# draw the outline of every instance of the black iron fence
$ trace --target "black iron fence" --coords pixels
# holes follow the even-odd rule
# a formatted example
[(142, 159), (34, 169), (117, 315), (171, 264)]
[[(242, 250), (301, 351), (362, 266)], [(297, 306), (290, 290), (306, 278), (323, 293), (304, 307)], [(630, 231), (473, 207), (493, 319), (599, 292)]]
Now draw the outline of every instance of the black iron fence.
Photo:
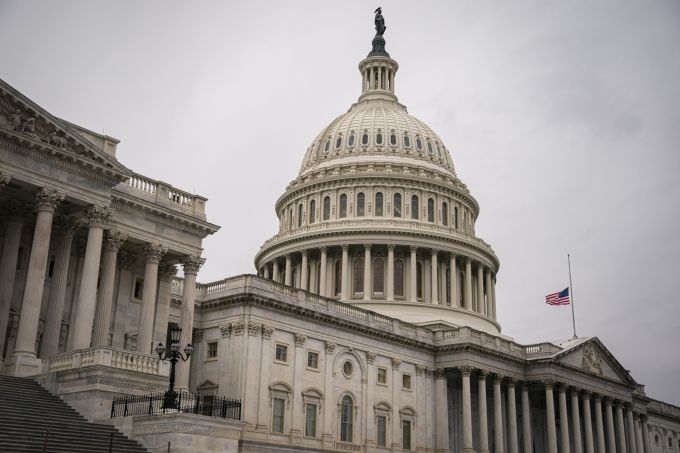
[(214, 417), (241, 420), (241, 401), (209, 394), (182, 392), (176, 392), (174, 401), (169, 405), (166, 393), (118, 397), (113, 399), (111, 413), (111, 418), (138, 415), (146, 415), (182, 412), (203, 415)]

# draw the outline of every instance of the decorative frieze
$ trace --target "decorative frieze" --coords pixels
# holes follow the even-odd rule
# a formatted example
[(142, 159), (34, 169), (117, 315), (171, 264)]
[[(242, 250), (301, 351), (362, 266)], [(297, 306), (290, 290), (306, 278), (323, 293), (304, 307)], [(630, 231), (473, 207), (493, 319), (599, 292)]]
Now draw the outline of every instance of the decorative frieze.
[(602, 370), (602, 360), (599, 355), (594, 346), (590, 344), (584, 346), (582, 353), (582, 367), (588, 371), (601, 375), (603, 371)]

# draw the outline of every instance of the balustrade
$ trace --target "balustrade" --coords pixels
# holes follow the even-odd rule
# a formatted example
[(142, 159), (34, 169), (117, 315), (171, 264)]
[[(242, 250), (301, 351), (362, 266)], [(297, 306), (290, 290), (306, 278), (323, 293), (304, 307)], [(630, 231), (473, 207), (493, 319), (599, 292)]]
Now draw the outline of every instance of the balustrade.
[(44, 372), (56, 372), (92, 366), (105, 366), (113, 368), (139, 372), (158, 375), (167, 375), (167, 369), (157, 357), (132, 351), (109, 347), (99, 347), (97, 348), (91, 348), (58, 355), (43, 359), (43, 368)]

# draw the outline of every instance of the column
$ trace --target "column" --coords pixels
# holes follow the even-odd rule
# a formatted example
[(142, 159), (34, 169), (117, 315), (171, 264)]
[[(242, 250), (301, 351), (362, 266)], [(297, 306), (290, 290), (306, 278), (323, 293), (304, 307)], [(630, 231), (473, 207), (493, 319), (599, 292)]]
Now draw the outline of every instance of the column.
[(464, 366), (460, 368), (462, 379), (463, 409), (463, 444), (462, 453), (475, 453), (473, 448), (472, 425), (471, 395), (470, 380), (470, 376), (472, 369), (471, 367)]
[(301, 253), (302, 256), (301, 261), (301, 273), (300, 271), (301, 278), (300, 285), (300, 289), (304, 290), (308, 290), (308, 253), (305, 249)]
[(644, 453), (651, 453), (651, 449), (650, 440), (648, 429), (647, 418), (645, 415), (641, 420), (642, 430), (643, 443), (644, 449)]
[(553, 393), (553, 381), (544, 381), (545, 387), (546, 409), (548, 442), (548, 453), (557, 453), (557, 440), (555, 420), (555, 415)]
[(364, 260), (364, 276), (363, 299), (366, 301), (371, 300), (372, 294), (372, 271), (371, 248), (371, 244), (364, 244), (364, 249), (365, 253)]
[(602, 414), (602, 407), (601, 402), (602, 400), (600, 395), (594, 395), (594, 401), (595, 421), (597, 440), (597, 449), (598, 453), (605, 453), (606, 451), (605, 439), (603, 419)]
[(480, 262), (477, 268), (477, 312), (481, 314), (485, 314), (485, 308), (484, 285), (483, 268)]
[(95, 347), (108, 345), (108, 340), (112, 307), (117, 259), (118, 252), (126, 238), (123, 234), (115, 231), (110, 231), (105, 238), (98, 298), (95, 312), (94, 325), (92, 344)]
[(518, 453), (518, 440), (517, 425), (516, 402), (515, 389), (517, 381), (516, 379), (510, 379), (507, 386), (507, 399), (508, 419), (507, 423), (508, 435), (508, 449), (509, 453)]
[(492, 308), (493, 304), (493, 299), (491, 291), (491, 272), (488, 268), (485, 273), (486, 290), (487, 302), (485, 314), (491, 317), (493, 312)]
[(446, 373), (446, 369), (438, 369), (434, 370), (435, 388), (435, 444), (436, 452), (448, 452), (450, 448), (449, 443), (448, 403), (448, 397)]
[(279, 271), (279, 264), (277, 259), (274, 259), (273, 263), (272, 278), (275, 282), (279, 283), (280, 278)]
[(495, 453), (503, 453), (504, 451), (503, 433), (502, 406), (502, 397), (501, 388), (502, 376), (497, 374), (494, 378), (494, 415)]
[(289, 254), (285, 256), (285, 265), (284, 284), (287, 286), (292, 286), (292, 258), (290, 254)]
[(580, 422), (579, 401), (579, 393), (578, 389), (572, 388), (571, 391), (571, 413), (573, 434), (574, 446), (574, 453), (582, 453), (582, 447), (581, 426)]
[(617, 400), (616, 405), (617, 431), (618, 453), (627, 453), (625, 428), (623, 412), (623, 402)]
[(436, 250), (432, 249), (431, 252), (431, 303), (434, 304), (439, 304), (438, 297), (438, 262), (437, 257), (438, 255)]
[(317, 283), (318, 279), (318, 275), (317, 258), (309, 258), (309, 276), (308, 291), (314, 293), (318, 293), (318, 285)]
[[(181, 322), (180, 326), (182, 330), (180, 340), (180, 348), (183, 350), (186, 345), (192, 343), (194, 309), (196, 290), (196, 280), (197, 272), (204, 263), (205, 259), (195, 256), (185, 256), (182, 261), (184, 273), (184, 287), (182, 299), (181, 314)], [(180, 361), (177, 366), (177, 375), (176, 388), (179, 390), (185, 390), (189, 388), (189, 379), (190, 359), (185, 362)]]
[(605, 408), (607, 431), (607, 453), (617, 453), (616, 446), (614, 425), (614, 421), (612, 409), (612, 402), (610, 398), (606, 397), (605, 400)]
[(626, 407), (626, 420), (627, 424), (628, 444), (628, 449), (630, 453), (637, 453), (635, 433), (635, 427), (633, 417), (633, 411), (629, 403)]
[(3, 216), (7, 221), (2, 252), (0, 256), (0, 366), (2, 363), (2, 353), (7, 330), (14, 286), (19, 249), (25, 211), (24, 206), (15, 200), (10, 200), (2, 211)]
[(457, 299), (458, 294), (457, 287), (457, 268), (456, 257), (453, 253), (450, 256), (450, 263), (449, 267), (450, 271), (450, 304), (452, 307), (456, 307), (460, 306), (460, 302)]
[(411, 245), (410, 252), (410, 294), (411, 292), (410, 302), (417, 302), (417, 247)]
[(327, 247), (321, 247), (320, 252), (319, 287), (319, 291), (318, 291), (321, 296), (327, 296), (326, 286), (327, 276)]
[(57, 243), (55, 253), (54, 269), (46, 311), (45, 322), (42, 339), (42, 356), (47, 357), (59, 353), (59, 341), (60, 337), (67, 282), (73, 237), (76, 227), (75, 223), (69, 219), (61, 219), (57, 223), (55, 227), (57, 234)]
[(489, 453), (488, 438), (487, 404), (486, 389), (486, 381), (489, 373), (484, 370), (480, 370), (478, 380), (478, 394), (479, 400), (478, 404), (479, 420), (479, 453)]
[(348, 270), (349, 268), (348, 245), (342, 245), (342, 256), (341, 267), (342, 271), (341, 290), (341, 300), (349, 300), (349, 280), (348, 276), (349, 274)]
[(496, 282), (495, 275), (491, 278), (491, 309), (491, 315), (494, 320), (496, 319), (496, 299), (495, 286)]
[(56, 208), (64, 196), (55, 191), (50, 191), (43, 188), (36, 193), (37, 210), (37, 218), (35, 227), (22, 303), (17, 336), (14, 352), (8, 364), (7, 373), (11, 375), (26, 376), (39, 373), (41, 362), (36, 359), (35, 345), (42, 299), (53, 217)]
[(566, 399), (566, 385), (560, 383), (558, 390), (559, 409), (561, 424), (560, 422), (561, 445), (561, 449), (563, 453), (570, 453), (569, 432), (569, 426), (567, 406)]
[(531, 419), (529, 395), (529, 383), (525, 382), (522, 385), (522, 413), (523, 435), (523, 453), (533, 453), (533, 446), (531, 428)]
[(583, 414), (584, 421), (583, 422), (584, 427), (585, 443), (585, 453), (594, 453), (594, 444), (592, 428), (591, 406), (590, 401), (590, 391), (584, 391), (582, 396)]
[[(137, 342), (137, 351), (147, 354), (152, 353), (153, 345), (153, 323), (155, 310), (159, 264), (162, 257), (168, 250), (159, 244), (150, 244), (145, 247), (144, 251), (146, 259), (143, 290), (140, 312)], [(186, 279), (185, 281), (185, 292), (186, 290)]]
[(268, 279), (270, 278), (269, 271), (269, 264), (267, 263), (264, 264), (263, 278)]
[(464, 292), (464, 305), (466, 309), (471, 310), (473, 309), (472, 304), (472, 280), (471, 259), (467, 257), (465, 264), (465, 269)]
[(153, 340), (153, 344), (166, 343), (170, 308), (172, 296), (172, 282), (177, 272), (177, 268), (174, 264), (170, 264), (162, 261), (159, 265), (159, 278), (158, 293), (157, 300), (158, 298), (155, 314)]
[(387, 247), (388, 252), (387, 261), (387, 286), (386, 290), (387, 292), (386, 296), (386, 300), (390, 301), (394, 301), (394, 256), (395, 244), (388, 244)]
[(636, 451), (639, 453), (644, 453), (644, 446), (642, 437), (642, 433), (639, 414), (637, 412), (633, 413), (634, 421), (635, 441)]

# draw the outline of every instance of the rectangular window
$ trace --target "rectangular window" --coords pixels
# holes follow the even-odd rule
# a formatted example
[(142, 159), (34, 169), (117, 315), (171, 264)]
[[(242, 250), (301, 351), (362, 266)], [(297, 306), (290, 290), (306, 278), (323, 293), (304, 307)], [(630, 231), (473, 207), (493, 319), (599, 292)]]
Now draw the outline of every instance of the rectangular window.
[(316, 437), (316, 424), (317, 404), (307, 403), (305, 411), (305, 437)]
[(212, 342), (208, 342), (207, 347), (207, 358), (210, 359), (218, 357), (217, 356), (218, 344), (217, 340)]
[(287, 362), (287, 351), (288, 347), (286, 345), (278, 344), (276, 346), (275, 355), (275, 359), (276, 361)]
[(411, 420), (402, 420), (402, 449), (409, 451), (411, 450)]
[(135, 300), (141, 300), (142, 298), (144, 282), (144, 279), (140, 278), (136, 278), (135, 281), (134, 287), (133, 296)]
[(377, 416), (377, 445), (381, 447), (386, 447), (387, 440), (386, 437), (386, 416)]
[(378, 368), (377, 371), (377, 383), (380, 384), (387, 384), (387, 370), (384, 368)]
[(406, 390), (411, 390), (411, 385), (412, 381), (411, 379), (411, 375), (407, 374), (402, 374), (402, 388)]
[(319, 354), (315, 352), (309, 351), (308, 350), (307, 359), (307, 367), (310, 368), (314, 369), (318, 369), (319, 365)]
[(283, 433), (284, 427), (284, 418), (285, 404), (285, 400), (281, 398), (273, 398), (273, 412), (272, 427), (272, 431), (276, 433)]

